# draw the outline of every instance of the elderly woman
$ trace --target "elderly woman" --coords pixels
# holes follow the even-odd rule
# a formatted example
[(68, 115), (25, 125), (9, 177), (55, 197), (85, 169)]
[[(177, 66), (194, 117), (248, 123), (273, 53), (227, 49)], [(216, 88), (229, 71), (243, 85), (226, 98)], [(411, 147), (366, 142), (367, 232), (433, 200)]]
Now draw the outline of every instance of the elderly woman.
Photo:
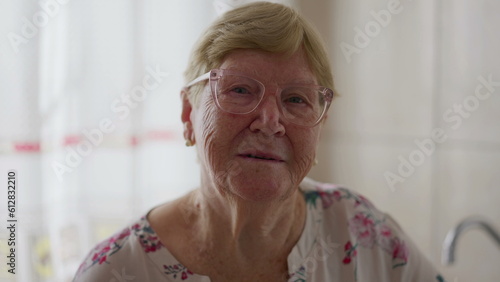
[(347, 189), (305, 178), (315, 162), (316, 150), (328, 109), (334, 96), (332, 75), (324, 48), (317, 33), (296, 11), (278, 4), (254, 3), (228, 12), (215, 22), (196, 45), (186, 72), (187, 83), (181, 94), (183, 106), (181, 115), (187, 146), (196, 146), (201, 168), (201, 182), (199, 188), (176, 200), (154, 208), (147, 215), (96, 247), (82, 264), (74, 281), (343, 281), (444, 281), (391, 218), (378, 210), (363, 197)]

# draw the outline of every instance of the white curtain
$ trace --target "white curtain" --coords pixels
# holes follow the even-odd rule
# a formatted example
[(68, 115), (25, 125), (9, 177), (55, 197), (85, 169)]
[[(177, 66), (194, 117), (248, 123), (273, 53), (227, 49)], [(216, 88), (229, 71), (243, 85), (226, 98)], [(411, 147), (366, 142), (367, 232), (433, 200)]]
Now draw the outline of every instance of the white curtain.
[[(196, 186), (198, 175), (194, 149), (185, 148), (181, 129), (179, 92), (183, 84), (182, 76), (190, 48), (206, 26), (216, 15), (215, 3), (208, 1), (24, 1), (8, 1), (1, 2), (1, 63), (0, 72), (1, 98), (0, 111), (2, 115), (0, 137), (2, 187), (6, 187), (7, 171), (13, 169), (17, 171), (17, 259), (16, 275), (11, 275), (2, 259), (0, 281), (69, 281), (86, 252), (98, 241), (160, 202), (175, 198)], [(3, 227), (1, 233), (2, 245), (0, 252), (3, 260), (9, 254), (4, 243), (9, 235)], [(2, 208), (7, 203), (6, 190), (2, 189)], [(2, 227), (7, 221), (5, 207), (2, 211)]]

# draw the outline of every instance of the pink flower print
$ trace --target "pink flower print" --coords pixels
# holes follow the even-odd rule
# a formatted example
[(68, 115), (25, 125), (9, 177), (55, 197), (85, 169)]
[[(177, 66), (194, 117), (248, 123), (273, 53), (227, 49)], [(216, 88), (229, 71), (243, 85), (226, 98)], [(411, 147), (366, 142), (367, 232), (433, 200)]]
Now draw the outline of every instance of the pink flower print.
[(125, 229), (120, 233), (116, 239), (119, 240), (124, 239), (124, 238), (129, 236), (130, 234), (130, 230), (131, 229), (127, 228)]
[(358, 207), (361, 203), (358, 199), (355, 199), (355, 202), (354, 207)]
[(340, 192), (341, 191), (336, 190), (332, 192), (324, 191), (319, 191), (318, 193), (321, 199), (323, 208), (325, 209), (332, 205), (334, 202), (334, 200), (338, 201), (341, 200), (342, 196)]
[(160, 249), (159, 245), (153, 245), (151, 246), (145, 246), (144, 249), (146, 253), (153, 252), (154, 252), (159, 249)]
[(351, 241), (349, 241), (345, 244), (344, 248), (345, 252), (345, 256), (343, 260), (343, 264), (349, 264), (353, 258), (357, 255), (357, 253), (356, 249), (357, 245), (352, 245)]
[(394, 239), (392, 238), (393, 234), (393, 232), (386, 224), (382, 225), (378, 228), (379, 235), (378, 236), (378, 243), (381, 247), (384, 250), (389, 253), (392, 253)]
[(157, 236), (147, 235), (142, 234), (142, 235), (139, 236), (139, 241), (141, 245), (146, 253), (153, 252), (157, 251), (157, 250), (161, 249), (162, 245), (162, 244)]
[[(124, 245), (126, 241), (130, 237), (132, 230), (136, 235), (143, 230), (142, 224), (137, 223), (132, 226), (125, 228), (111, 237), (97, 245), (90, 254), (88, 258), (91, 262), (84, 262), (80, 267), (82, 273), (93, 265), (102, 264), (109, 261), (106, 260), (111, 256), (118, 252)], [(161, 246), (158, 245), (153, 248), (157, 249)], [(145, 221), (145, 217), (143, 217), (141, 221)], [(153, 239), (156, 238), (153, 236), (149, 236)]]
[(334, 199), (338, 201), (341, 200), (342, 196), (340, 192), (341, 191), (335, 190), (332, 194)]
[(181, 281), (182, 280), (187, 280), (189, 275), (193, 275), (193, 273), (181, 264), (176, 264), (178, 265), (163, 265), (164, 271), (167, 275), (172, 275), (174, 279), (176, 279), (178, 274), (180, 274)]
[(346, 250), (344, 251), (347, 251), (351, 249), (352, 248), (352, 244), (349, 240), (345, 245), (344, 249)]
[(362, 204), (366, 206), (371, 208), (374, 207), (370, 201), (368, 199), (361, 195), (357, 195), (357, 197), (355, 205), (356, 207), (360, 204)]
[(360, 212), (355, 215), (349, 222), (349, 229), (352, 234), (356, 237), (359, 244), (365, 247), (369, 247), (371, 248), (374, 244), (376, 238), (376, 234), (374, 222), (371, 218), (367, 217), (365, 214)]
[(108, 244), (108, 246), (106, 246), (99, 252), (102, 254), (104, 254), (111, 250), (111, 248)]
[(346, 256), (343, 260), (343, 264), (349, 264), (351, 262), (351, 258)]
[(186, 269), (186, 271), (183, 271), (181, 275), (181, 279), (184, 280), (186, 280), (188, 277), (188, 275), (193, 275), (193, 273), (189, 270)]
[(149, 235), (147, 238), (148, 241), (157, 241), (158, 239), (158, 237), (157, 236), (153, 236)]
[(319, 195), (321, 199), (323, 208), (325, 209), (332, 205), (333, 203), (332, 195), (327, 192), (321, 191), (319, 191)]
[(382, 225), (380, 228), (380, 236), (384, 238), (390, 238), (392, 235), (392, 230), (386, 225)]
[(409, 252), (407, 247), (406, 246), (404, 241), (399, 240), (399, 238), (395, 238), (393, 242), (394, 242), (393, 246), (392, 255), (393, 259), (400, 259), (404, 261), (404, 263), (406, 263), (408, 259)]
[(105, 255), (101, 257), (99, 261), (99, 264), (101, 264), (105, 262), (107, 258), (107, 256)]

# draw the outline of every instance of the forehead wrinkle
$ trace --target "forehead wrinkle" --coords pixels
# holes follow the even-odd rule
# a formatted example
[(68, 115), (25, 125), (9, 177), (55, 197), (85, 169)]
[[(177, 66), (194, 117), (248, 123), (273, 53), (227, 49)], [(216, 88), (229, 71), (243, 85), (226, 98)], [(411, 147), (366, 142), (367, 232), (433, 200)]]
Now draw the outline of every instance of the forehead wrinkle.
[[(302, 84), (317, 85), (317, 79), (310, 66), (304, 51), (298, 51), (292, 55), (288, 55), (272, 53), (256, 50), (244, 50), (235, 50), (227, 55), (220, 65), (221, 68), (236, 71), (242, 74), (255, 79), (266, 85), (271, 85), (284, 86), (292, 84)], [(296, 71), (284, 74), (287, 69), (292, 69)], [(262, 72), (271, 74), (263, 76)], [(241, 56), (244, 56), (245, 60), (241, 61)], [(292, 61), (296, 64), (291, 65), (290, 61)], [(269, 76), (273, 77), (271, 80)]]
[(296, 84), (313, 85), (317, 84), (315, 78), (304, 78), (306, 77), (298, 78), (291, 78), (293, 79), (286, 78), (281, 81), (277, 81), (276, 79), (270, 79), (267, 77), (263, 79), (262, 72), (255, 68), (247, 68), (251, 70), (247, 71), (243, 70), (245, 68), (237, 68), (231, 66), (223, 68), (225, 69), (238, 72), (242, 75), (247, 76), (258, 81), (262, 83), (266, 86), (268, 85), (279, 86), (284, 86)]

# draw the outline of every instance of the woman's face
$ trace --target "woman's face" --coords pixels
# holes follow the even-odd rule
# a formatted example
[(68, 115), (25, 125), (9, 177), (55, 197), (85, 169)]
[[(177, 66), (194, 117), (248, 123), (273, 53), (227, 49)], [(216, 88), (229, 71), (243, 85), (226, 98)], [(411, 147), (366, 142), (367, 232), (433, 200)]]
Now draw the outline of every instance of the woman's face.
[(201, 95), (198, 106), (184, 105), (183, 116), (190, 116), (185, 121), (191, 122), (202, 170), (202, 189), (217, 189), (224, 194), (252, 201), (268, 201), (285, 199), (296, 189), (313, 164), (322, 123), (312, 128), (299, 127), (284, 120), (280, 112), (277, 97), (277, 86), (298, 83), (317, 84), (316, 79), (309, 67), (304, 53), (301, 49), (291, 57), (254, 50), (244, 49), (234, 51), (226, 56), (220, 68), (233, 70), (262, 82), (265, 86), (264, 97), (255, 111), (242, 115), (228, 113), (219, 109), (213, 100), (208, 83)]

